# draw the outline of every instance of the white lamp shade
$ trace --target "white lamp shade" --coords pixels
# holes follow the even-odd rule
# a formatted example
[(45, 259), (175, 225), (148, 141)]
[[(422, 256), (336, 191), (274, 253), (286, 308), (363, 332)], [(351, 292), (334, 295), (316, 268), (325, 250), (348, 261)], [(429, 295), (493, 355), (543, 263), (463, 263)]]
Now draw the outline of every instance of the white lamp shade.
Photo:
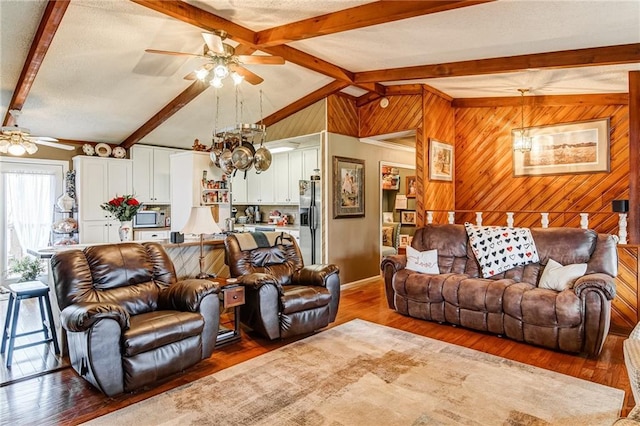
[(213, 218), (210, 207), (192, 207), (190, 215), (188, 220), (181, 232), (184, 234), (210, 234), (221, 233), (221, 230)]

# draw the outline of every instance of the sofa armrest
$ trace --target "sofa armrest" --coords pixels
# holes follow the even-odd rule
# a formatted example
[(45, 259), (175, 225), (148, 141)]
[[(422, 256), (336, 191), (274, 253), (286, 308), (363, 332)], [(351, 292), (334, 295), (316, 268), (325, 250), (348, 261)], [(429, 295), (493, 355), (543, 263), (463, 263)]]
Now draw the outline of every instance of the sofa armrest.
[(121, 329), (125, 330), (129, 328), (129, 315), (127, 311), (119, 305), (108, 303), (91, 303), (86, 302), (69, 305), (60, 314), (61, 323), (64, 329), (71, 332), (83, 332), (89, 329), (98, 321), (104, 319), (111, 319), (117, 321)]
[(219, 284), (210, 280), (202, 279), (186, 279), (171, 285), (162, 290), (159, 295), (158, 302), (160, 309), (168, 309), (187, 312), (198, 312), (200, 304), (203, 298), (211, 294), (215, 294), (219, 293)]
[(573, 289), (576, 295), (580, 297), (583, 292), (589, 289), (594, 289), (599, 290), (603, 293), (607, 300), (613, 300), (616, 294), (616, 285), (613, 277), (603, 273), (596, 273), (583, 276), (575, 281)]
[(400, 270), (405, 268), (407, 260), (406, 255), (389, 255), (391, 256), (386, 256), (382, 259), (381, 264), (381, 269), (383, 272), (387, 268), (392, 268), (392, 273), (395, 273)]
[(298, 285), (309, 285), (326, 287), (328, 281), (331, 276), (339, 273), (339, 269), (336, 265), (330, 264), (318, 264), (314, 265), (306, 266), (294, 272), (292, 279), (292, 283)]
[(282, 294), (282, 288), (276, 277), (270, 274), (262, 273), (250, 273), (252, 274), (243, 275), (238, 278), (238, 283), (245, 286), (256, 290), (265, 285), (271, 285), (277, 288), (279, 294)]
[(394, 292), (392, 285), (394, 274), (405, 268), (407, 260), (406, 255), (391, 255), (384, 257), (381, 263), (381, 268), (385, 284), (385, 292), (389, 309), (395, 309)]

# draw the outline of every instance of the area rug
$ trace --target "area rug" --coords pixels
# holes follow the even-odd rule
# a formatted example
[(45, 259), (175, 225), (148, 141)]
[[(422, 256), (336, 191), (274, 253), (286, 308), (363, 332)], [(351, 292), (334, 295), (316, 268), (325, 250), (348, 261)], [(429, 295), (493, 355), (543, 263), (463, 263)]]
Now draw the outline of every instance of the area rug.
[(101, 425), (129, 424), (142, 425), (190, 424), (241, 425), (518, 425), (610, 425), (619, 416), (624, 396), (623, 391), (402, 331), (359, 320), (353, 320), (196, 381), (93, 420), (88, 424)]

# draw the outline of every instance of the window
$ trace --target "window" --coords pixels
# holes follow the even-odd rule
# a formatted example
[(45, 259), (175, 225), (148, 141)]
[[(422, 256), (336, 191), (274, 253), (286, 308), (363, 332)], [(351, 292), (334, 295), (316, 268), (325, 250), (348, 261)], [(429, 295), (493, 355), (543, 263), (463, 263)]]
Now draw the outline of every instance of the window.
[(62, 193), (65, 173), (68, 169), (68, 163), (63, 161), (28, 159), (17, 159), (0, 157), (0, 240), (2, 244), (0, 248), (0, 276), (4, 279), (12, 279), (8, 271), (12, 261), (26, 256), (28, 247), (34, 249), (44, 247), (49, 244), (50, 232), (53, 216), (53, 208), (55, 201)]

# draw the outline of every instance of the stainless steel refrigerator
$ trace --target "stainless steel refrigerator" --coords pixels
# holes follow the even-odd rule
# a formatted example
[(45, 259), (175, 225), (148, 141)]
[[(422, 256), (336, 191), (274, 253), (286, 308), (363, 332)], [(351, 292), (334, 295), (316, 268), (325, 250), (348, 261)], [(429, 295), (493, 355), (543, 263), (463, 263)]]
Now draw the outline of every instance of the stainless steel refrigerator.
[(321, 201), (321, 182), (318, 180), (299, 180), (300, 195), (299, 216), (300, 225), (299, 236), (299, 245), (303, 256), (304, 264), (307, 265), (322, 263), (322, 243), (321, 214), (322, 210)]

